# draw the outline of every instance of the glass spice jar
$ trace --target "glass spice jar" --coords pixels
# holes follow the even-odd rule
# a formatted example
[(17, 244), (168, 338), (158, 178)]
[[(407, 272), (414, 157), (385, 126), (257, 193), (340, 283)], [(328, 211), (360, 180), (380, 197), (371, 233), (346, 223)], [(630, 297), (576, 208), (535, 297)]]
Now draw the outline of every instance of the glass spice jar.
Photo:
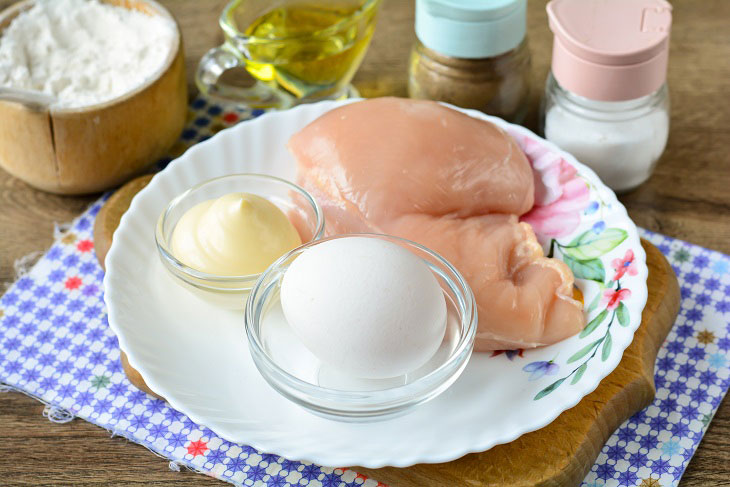
[(415, 24), (417, 39), (412, 49), (409, 67), (408, 91), (410, 98), (438, 100), (466, 108), (473, 108), (518, 124), (524, 120), (528, 106), (531, 60), (526, 37), (526, 0), (501, 0), (490, 2), (475, 0), (417, 0)]
[(591, 167), (606, 185), (620, 193), (629, 191), (637, 187), (649, 178), (667, 143), (670, 122), (668, 89), (666, 83), (649, 95), (622, 101), (603, 101), (589, 99), (567, 90), (560, 86), (553, 76), (549, 75), (546, 85), (546, 92), (542, 107), (542, 122), (545, 138), (572, 154), (580, 161)]
[(668, 89), (666, 79), (671, 21), (671, 5), (663, 0), (552, 0), (547, 7), (550, 27), (554, 34), (553, 57), (541, 111), (541, 124), (545, 137), (593, 169), (603, 181), (616, 192), (630, 191), (646, 181), (650, 176), (667, 143), (670, 122)]

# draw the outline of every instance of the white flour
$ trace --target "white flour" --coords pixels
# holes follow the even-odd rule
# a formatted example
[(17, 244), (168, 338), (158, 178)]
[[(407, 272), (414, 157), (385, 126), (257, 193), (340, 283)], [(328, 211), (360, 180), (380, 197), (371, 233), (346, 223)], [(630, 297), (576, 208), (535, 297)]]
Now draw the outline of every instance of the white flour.
[(175, 26), (169, 19), (102, 3), (97, 0), (38, 0), (34, 6), (14, 19), (0, 38), (0, 86), (37, 91), (58, 97), (57, 107), (76, 108), (95, 104), (115, 98), (143, 84), (161, 68), (173, 45)]

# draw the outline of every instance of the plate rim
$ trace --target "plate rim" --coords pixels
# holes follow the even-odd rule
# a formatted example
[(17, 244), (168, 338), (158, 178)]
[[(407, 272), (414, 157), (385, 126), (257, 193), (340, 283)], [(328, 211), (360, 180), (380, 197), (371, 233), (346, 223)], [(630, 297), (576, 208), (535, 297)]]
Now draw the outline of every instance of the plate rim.
[[(511, 434), (494, 435), (481, 438), (458, 450), (453, 449), (437, 454), (403, 456), (396, 461), (382, 457), (356, 458), (346, 452), (324, 455), (298, 452), (276, 444), (276, 440), (245, 440), (246, 444), (262, 452), (273, 453), (292, 460), (307, 461), (322, 465), (358, 465), (368, 468), (380, 468), (385, 466), (406, 467), (419, 463), (441, 463), (457, 459), (467, 454), (486, 451), (497, 445), (511, 442), (523, 435), (544, 427), (551, 423), (561, 414), (571, 408), (596, 389), (602, 380), (615, 370), (642, 322), (641, 318), (648, 298), (646, 253), (641, 243), (637, 228), (626, 209), (613, 192), (602, 182), (591, 168), (580, 162), (572, 155), (526, 128), (471, 109), (464, 109), (443, 103), (447, 106), (470, 116), (492, 122), (503, 130), (510, 130), (540, 142), (559, 155), (589, 179), (603, 196), (608, 195), (608, 202), (630, 226), (626, 241), (634, 252), (638, 270), (636, 281), (639, 285), (632, 288), (632, 299), (639, 318), (628, 326), (624, 341), (612, 343), (620, 353), (611, 354), (612, 359), (603, 363), (602, 372), (596, 375), (594, 380), (580, 388), (574, 387), (564, 392), (559, 407), (553, 407), (537, 421), (525, 421), (521, 428), (515, 428)], [(183, 165), (198, 152), (226, 137), (232, 137), (239, 131), (262, 120), (288, 116), (301, 111), (318, 111), (319, 116), (336, 107), (362, 100), (358, 98), (342, 101), (324, 101), (299, 106), (283, 111), (272, 111), (222, 130), (211, 137), (190, 147), (187, 151), (169, 163), (167, 167), (155, 174), (150, 183), (134, 197), (128, 209), (121, 218), (117, 231), (125, 231), (145, 198), (139, 196), (154, 192), (160, 183), (162, 174)], [(140, 365), (122, 330), (117, 324), (119, 310), (108, 297), (114, 287), (115, 259), (120, 252), (120, 245), (112, 245), (105, 259), (104, 299), (107, 309), (109, 326), (114, 331), (131, 367), (138, 371), (149, 388), (162, 396), (175, 409), (185, 414), (196, 423), (209, 429), (225, 440), (237, 443), (241, 441), (210, 427), (206, 419), (188, 411), (184, 405), (164, 392), (167, 388), (161, 384)]]

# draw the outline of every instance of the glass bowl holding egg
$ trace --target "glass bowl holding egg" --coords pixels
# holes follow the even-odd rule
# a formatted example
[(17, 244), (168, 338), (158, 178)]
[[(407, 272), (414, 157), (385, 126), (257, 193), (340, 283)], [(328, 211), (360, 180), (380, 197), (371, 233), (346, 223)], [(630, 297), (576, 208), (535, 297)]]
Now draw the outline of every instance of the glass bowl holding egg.
[(331, 237), (304, 244), (280, 258), (263, 273), (249, 295), (245, 315), (246, 332), (253, 361), (265, 380), (280, 394), (309, 411), (326, 418), (349, 422), (381, 420), (402, 414), (440, 394), (456, 381), (472, 355), (478, 319), (472, 291), (462, 276), (450, 263), (434, 252), (410, 240), (379, 234), (350, 234)]
[(217, 306), (232, 309), (243, 309), (249, 292), (260, 275), (273, 261), (300, 244), (320, 239), (324, 232), (324, 217), (318, 204), (306, 191), (295, 184), (276, 177), (258, 174), (233, 174), (208, 180), (194, 186), (173, 199), (158, 218), (155, 230), (155, 240), (159, 256), (165, 268), (177, 281), (196, 295)]

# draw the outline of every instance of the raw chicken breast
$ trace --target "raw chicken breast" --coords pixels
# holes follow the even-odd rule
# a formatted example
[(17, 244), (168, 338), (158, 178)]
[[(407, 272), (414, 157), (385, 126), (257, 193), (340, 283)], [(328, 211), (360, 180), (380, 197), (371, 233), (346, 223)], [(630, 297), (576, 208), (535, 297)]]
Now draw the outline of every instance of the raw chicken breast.
[(459, 269), (471, 286), (477, 301), (479, 317), (476, 350), (528, 348), (554, 343), (581, 331), (585, 321), (581, 303), (572, 298), (573, 274), (563, 262), (546, 258), (529, 224), (518, 222), (518, 217), (533, 207), (534, 183), (531, 166), (514, 139), (494, 125), (432, 102), (392, 98), (380, 98), (350, 104), (328, 112), (292, 137), (288, 145), (298, 163), (300, 183), (319, 201), (324, 210), (329, 234), (364, 232), (386, 233), (414, 240), (438, 252)]

